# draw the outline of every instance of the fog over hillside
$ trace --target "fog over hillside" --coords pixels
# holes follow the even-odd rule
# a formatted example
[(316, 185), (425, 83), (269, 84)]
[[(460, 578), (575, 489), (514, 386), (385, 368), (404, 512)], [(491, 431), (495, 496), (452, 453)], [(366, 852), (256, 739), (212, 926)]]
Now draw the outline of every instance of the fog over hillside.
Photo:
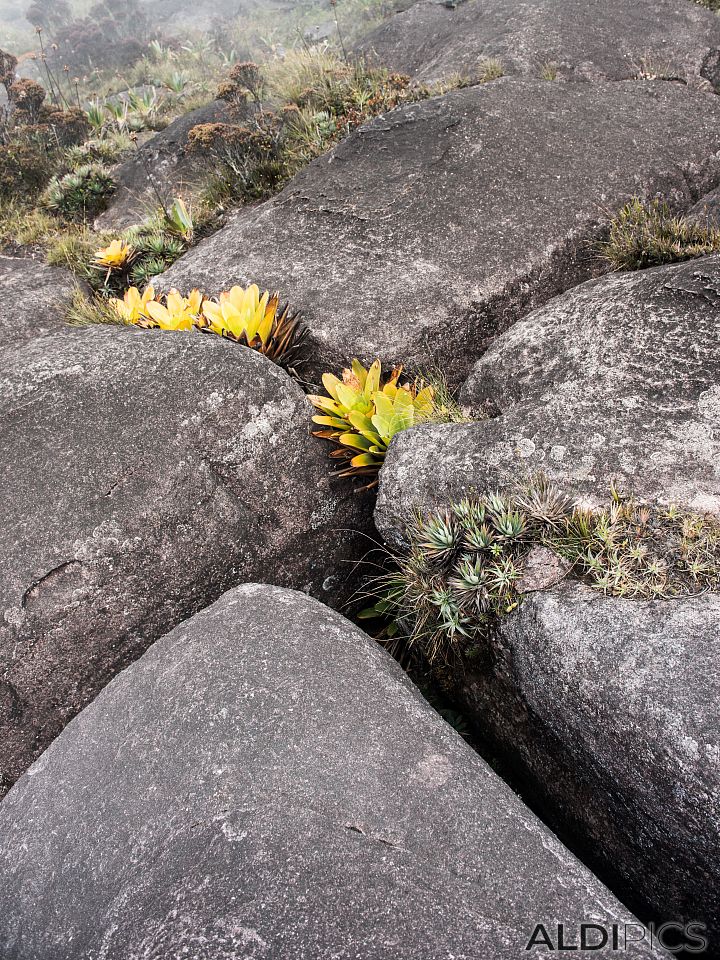
[[(62, 0), (54, 3), (49, 0), (0, 0), (0, 46), (22, 56), (35, 48), (35, 25), (40, 21), (59, 26), (88, 17), (97, 23), (111, 15), (123, 17), (126, 11), (138, 6), (151, 34), (167, 37), (217, 32), (232, 42), (250, 30), (268, 40), (308, 34), (327, 35), (334, 22), (334, 14), (329, 0), (171, 0), (107, 0), (97, 3), (87, 0)], [(342, 26), (351, 37), (365, 31), (396, 10), (409, 5), (408, 0), (341, 0), (338, 10)]]

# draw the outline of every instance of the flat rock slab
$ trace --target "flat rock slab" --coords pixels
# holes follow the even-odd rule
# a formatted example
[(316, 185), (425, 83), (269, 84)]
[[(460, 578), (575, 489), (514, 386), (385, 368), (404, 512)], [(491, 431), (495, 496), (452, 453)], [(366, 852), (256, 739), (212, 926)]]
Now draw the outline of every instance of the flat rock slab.
[[(560, 844), (466, 743), (431, 710), (392, 659), (348, 621), (300, 593), (245, 584), (169, 634), (109, 686), (61, 735), (0, 805), (0, 951), (6, 960), (167, 960), (181, 956), (210, 960), (245, 957), (372, 958), (379, 960), (515, 959), (522, 955), (536, 923), (546, 923), (557, 941), (557, 922), (576, 932), (581, 921), (609, 926), (633, 919), (608, 890)], [(629, 957), (653, 957), (649, 947), (640, 944), (627, 950)]]
[(214, 101), (209, 104), (181, 116), (141, 145), (132, 156), (114, 169), (113, 176), (118, 184), (109, 206), (95, 221), (95, 228), (101, 230), (122, 230), (141, 222), (159, 209), (162, 204), (171, 205), (175, 196), (191, 200), (208, 174), (209, 164), (196, 155), (187, 152), (188, 134), (197, 125), (206, 123), (231, 122), (234, 118), (231, 107), (225, 101)]
[(477, 75), (484, 59), (498, 58), (507, 73), (540, 77), (545, 65), (554, 65), (558, 79), (584, 81), (633, 79), (640, 76), (676, 78), (711, 89), (720, 83), (720, 22), (714, 14), (694, 3), (675, 0), (596, 0), (590, 4), (584, 0), (470, 0), (453, 8), (430, 0), (422, 0), (403, 13), (397, 14), (362, 40), (358, 51), (396, 70), (427, 82), (457, 73), (471, 78)]
[(0, 255), (0, 352), (22, 344), (37, 337), (58, 332), (66, 328), (64, 317), (78, 283), (69, 272), (29, 258), (12, 257)]
[(498, 332), (555, 294), (607, 268), (587, 241), (600, 233), (607, 213), (634, 195), (662, 194), (685, 209), (720, 178), (720, 103), (717, 98), (669, 83), (559, 84), (531, 80), (505, 79), (399, 108), (363, 126), (294, 179), (273, 201), (240, 211), (234, 221), (182, 257), (160, 280), (165, 288), (218, 290), (250, 279), (281, 294), (303, 310), (314, 337), (316, 370), (344, 365), (351, 356), (420, 365), (438, 364), (453, 378), (459, 378)]
[(456, 675), (458, 697), (506, 759), (511, 758), (525, 793), (539, 802), (552, 827), (582, 837), (591, 862), (630, 906), (663, 920), (703, 922), (708, 928), (710, 957), (720, 949), (720, 669), (717, 652), (720, 641), (720, 595), (707, 595), (680, 601), (641, 601), (606, 598), (586, 586), (567, 584), (526, 598), (516, 614), (504, 619), (487, 655)]
[(351, 531), (368, 525), (361, 499), (330, 484), (324, 444), (309, 434), (309, 409), (305, 396), (282, 370), (257, 353), (211, 335), (96, 327), (42, 339), (5, 355), (0, 390), (0, 444), (7, 453), (0, 466), (0, 660), (0, 767), (5, 783), (12, 782), (63, 727), (118, 672), (165, 632), (240, 582), (258, 578), (311, 591), (325, 599), (338, 600), (353, 567), (342, 560), (362, 556), (367, 548)]
[(495, 341), (474, 369), (460, 396), (465, 405), (476, 412), (491, 406), (498, 417), (465, 425), (421, 427), (399, 435), (392, 445), (382, 475), (376, 519), (380, 528), (389, 539), (397, 540), (414, 507), (516, 483), (541, 470), (567, 492), (595, 507), (608, 502), (610, 482), (641, 499), (684, 506), (699, 512), (720, 513), (720, 255), (644, 271), (614, 275), (579, 286), (526, 317)]

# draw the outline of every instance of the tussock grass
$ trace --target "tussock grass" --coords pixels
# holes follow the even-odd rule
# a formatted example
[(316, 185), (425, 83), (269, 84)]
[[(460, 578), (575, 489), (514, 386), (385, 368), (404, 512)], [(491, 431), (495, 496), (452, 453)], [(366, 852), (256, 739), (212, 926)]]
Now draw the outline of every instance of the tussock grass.
[(656, 200), (645, 203), (635, 197), (619, 211), (610, 221), (609, 239), (600, 245), (601, 255), (617, 270), (636, 270), (669, 263), (678, 262), (720, 252), (720, 230), (688, 221), (685, 217), (674, 215), (666, 203)]

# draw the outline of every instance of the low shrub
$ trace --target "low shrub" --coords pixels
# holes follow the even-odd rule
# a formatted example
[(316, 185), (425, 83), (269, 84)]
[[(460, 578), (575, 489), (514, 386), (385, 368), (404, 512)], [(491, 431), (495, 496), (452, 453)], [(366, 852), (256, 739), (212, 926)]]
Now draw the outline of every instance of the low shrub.
[(60, 177), (53, 178), (48, 186), (42, 199), (43, 204), (53, 213), (71, 221), (85, 221), (93, 218), (106, 208), (109, 198), (115, 189), (115, 181), (105, 168), (98, 164), (88, 164)]
[(685, 217), (674, 215), (666, 203), (656, 200), (646, 203), (635, 197), (610, 220), (609, 240), (601, 244), (601, 255), (618, 270), (636, 270), (664, 264), (686, 260), (720, 251), (720, 230), (688, 221)]
[(45, 136), (35, 133), (21, 133), (5, 144), (0, 144), (0, 197), (7, 199), (14, 198), (23, 198), (36, 200), (53, 175), (55, 168), (53, 153), (49, 151)]

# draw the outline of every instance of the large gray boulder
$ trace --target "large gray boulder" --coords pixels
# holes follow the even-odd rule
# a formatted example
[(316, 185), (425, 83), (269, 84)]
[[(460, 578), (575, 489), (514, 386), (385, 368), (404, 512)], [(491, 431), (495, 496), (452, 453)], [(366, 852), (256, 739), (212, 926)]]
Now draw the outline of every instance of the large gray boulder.
[(78, 283), (69, 272), (32, 259), (0, 255), (0, 352), (49, 333), (56, 333), (65, 328), (65, 314)]
[(309, 433), (309, 407), (302, 392), (283, 371), (257, 353), (210, 335), (97, 327), (44, 338), (5, 355), (0, 386), (0, 445), (7, 453), (0, 465), (0, 652), (0, 769), (5, 784), (12, 782), (103, 685), (165, 632), (240, 582), (259, 578), (309, 591), (338, 603), (354, 566), (342, 560), (362, 556), (367, 547), (352, 530), (367, 524), (362, 500), (341, 486), (330, 488), (325, 445)]
[(506, 760), (510, 760), (526, 797), (537, 801), (552, 826), (581, 840), (593, 866), (612, 881), (613, 889), (642, 914), (683, 923), (695, 920), (708, 926), (711, 957), (720, 951), (720, 670), (717, 653), (720, 640), (720, 595), (707, 595), (679, 601), (641, 601), (606, 598), (586, 586), (566, 584), (550, 592), (528, 595), (516, 614), (506, 618), (482, 657), (455, 673), (455, 693)]
[(234, 122), (237, 118), (237, 110), (224, 101), (217, 100), (183, 115), (138, 147), (131, 157), (114, 169), (113, 176), (117, 185), (107, 209), (96, 220), (95, 225), (98, 230), (122, 230), (139, 223), (163, 206), (169, 207), (175, 197), (183, 197), (189, 202), (198, 195), (207, 179), (212, 165), (212, 159), (188, 151), (188, 135), (194, 127), (200, 124)]
[(222, 289), (235, 282), (253, 280), (265, 288), (278, 289), (305, 314), (313, 334), (316, 369), (341, 366), (354, 355), (370, 360), (380, 355), (388, 362), (442, 366), (452, 378), (460, 376), (500, 330), (555, 294), (607, 268), (587, 241), (601, 233), (606, 213), (636, 194), (647, 197), (658, 191), (685, 209), (720, 178), (720, 104), (717, 99), (670, 83), (558, 84), (531, 80), (505, 79), (399, 108), (361, 127), (324, 157), (309, 165), (275, 200), (241, 211), (231, 223), (187, 253), (163, 276), (163, 287)]
[(593, 0), (468, 0), (454, 6), (429, 0), (421, 0), (404, 13), (397, 14), (362, 40), (358, 51), (396, 70), (427, 82), (458, 73), (471, 78), (477, 75), (484, 59), (498, 57), (507, 73), (539, 77), (544, 66), (554, 64), (559, 79), (584, 81), (633, 79), (640, 76), (678, 79), (711, 89), (720, 85), (720, 21), (714, 14), (694, 3), (675, 0)]
[[(720, 945), (719, 902), (720, 676), (715, 655), (720, 634), (720, 597), (711, 595), (686, 600), (645, 602), (607, 598), (587, 587), (569, 584), (525, 597), (518, 613), (505, 619), (480, 658), (451, 670), (457, 696), (519, 774), (519, 780), (556, 826), (581, 838), (596, 864), (615, 878), (623, 895), (646, 915), (706, 922)], [(551, 301), (499, 337), (475, 367), (460, 396), (471, 409), (493, 412), (492, 419), (465, 425), (419, 427), (399, 435), (392, 443), (381, 477), (376, 522), (387, 541), (400, 544), (414, 510), (517, 484), (540, 470), (563, 490), (591, 506), (608, 503), (610, 482), (643, 500), (720, 514), (720, 255), (699, 260), (591, 281)]]
[[(560, 844), (466, 743), (431, 710), (392, 659), (348, 621), (300, 593), (245, 584), (170, 633), (110, 685), (60, 736), (0, 805), (0, 951), (5, 960), (166, 960), (182, 956), (200, 960), (372, 957), (376, 960), (448, 960), (459, 957), (515, 960), (523, 955), (536, 923), (544, 923), (556, 943), (558, 922), (565, 925), (565, 942), (576, 943), (581, 922), (609, 925), (634, 920), (607, 889)], [(655, 956), (646, 943), (628, 947), (629, 957)]]
[(611, 482), (645, 500), (682, 505), (700, 512), (720, 513), (720, 255), (635, 273), (617, 274), (581, 285), (526, 317), (497, 339), (476, 365), (460, 396), (466, 406), (477, 414), (488, 409), (495, 417), (472, 424), (420, 427), (399, 435), (392, 445), (382, 474), (376, 519), (385, 536), (396, 542), (415, 507), (498, 487), (511, 486), (540, 470), (571, 495), (594, 507), (607, 502)]

